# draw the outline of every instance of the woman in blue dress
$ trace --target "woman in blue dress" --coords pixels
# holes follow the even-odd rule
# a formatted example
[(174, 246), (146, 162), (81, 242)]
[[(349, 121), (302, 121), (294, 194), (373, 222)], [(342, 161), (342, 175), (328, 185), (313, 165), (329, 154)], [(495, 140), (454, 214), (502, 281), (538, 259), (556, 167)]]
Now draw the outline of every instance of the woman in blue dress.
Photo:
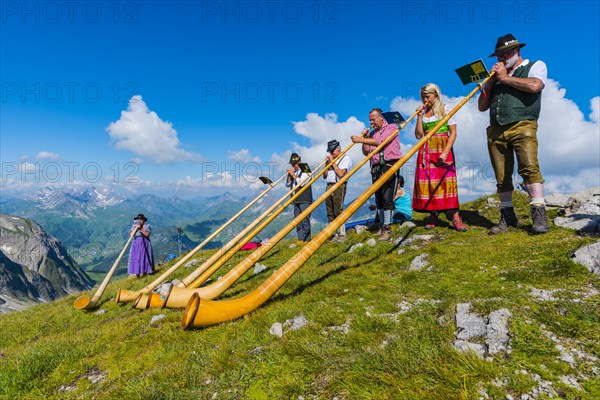
[(147, 219), (142, 213), (135, 217), (130, 233), (131, 234), (136, 230), (135, 235), (131, 249), (129, 259), (128, 274), (137, 276), (138, 278), (154, 272), (154, 261), (152, 247), (150, 239), (151, 229), (150, 225), (146, 224)]

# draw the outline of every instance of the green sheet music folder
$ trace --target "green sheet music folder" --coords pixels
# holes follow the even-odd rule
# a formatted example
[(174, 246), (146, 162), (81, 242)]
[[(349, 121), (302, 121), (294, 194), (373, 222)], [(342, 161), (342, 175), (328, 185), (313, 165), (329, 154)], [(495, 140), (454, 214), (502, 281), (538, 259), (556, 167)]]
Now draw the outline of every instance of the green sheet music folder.
[(470, 63), (455, 70), (459, 76), (463, 84), (478, 83), (483, 79), (489, 76), (489, 74), (482, 60), (481, 59), (477, 61)]

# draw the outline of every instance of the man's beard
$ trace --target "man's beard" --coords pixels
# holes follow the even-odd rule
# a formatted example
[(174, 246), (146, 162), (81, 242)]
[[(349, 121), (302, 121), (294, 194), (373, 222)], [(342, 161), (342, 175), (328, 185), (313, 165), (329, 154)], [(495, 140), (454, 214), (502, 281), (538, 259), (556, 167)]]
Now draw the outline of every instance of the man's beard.
[(516, 52), (513, 56), (508, 59), (504, 61), (505, 68), (509, 69), (513, 67), (516, 63), (518, 59), (519, 55)]

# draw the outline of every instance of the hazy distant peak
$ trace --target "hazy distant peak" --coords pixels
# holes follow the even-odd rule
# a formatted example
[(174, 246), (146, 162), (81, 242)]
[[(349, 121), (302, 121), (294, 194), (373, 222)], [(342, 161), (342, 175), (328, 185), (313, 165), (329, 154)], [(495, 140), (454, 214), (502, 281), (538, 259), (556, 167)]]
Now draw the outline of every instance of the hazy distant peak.
[(66, 213), (78, 214), (82, 212), (94, 210), (93, 209), (113, 206), (126, 200), (126, 198), (117, 192), (107, 187), (89, 187), (73, 188), (47, 186), (38, 191), (25, 197), (26, 200), (30, 200), (38, 203), (38, 207), (44, 209), (54, 209), (58, 207), (64, 207)]

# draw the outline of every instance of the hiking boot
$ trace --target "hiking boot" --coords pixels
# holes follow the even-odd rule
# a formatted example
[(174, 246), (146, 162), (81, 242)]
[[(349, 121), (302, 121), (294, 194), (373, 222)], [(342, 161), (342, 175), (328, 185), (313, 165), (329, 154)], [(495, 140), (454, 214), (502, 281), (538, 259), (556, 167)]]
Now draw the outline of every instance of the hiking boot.
[(460, 232), (464, 232), (468, 230), (468, 227), (463, 222), (460, 216), (458, 215), (456, 215), (452, 220), (453, 225), (456, 230)]
[(379, 240), (382, 241), (386, 241), (390, 240), (391, 235), (392, 231), (391, 227), (388, 225), (382, 225), (381, 228), (381, 232), (379, 236)]
[(489, 232), (491, 234), (497, 234), (505, 232), (511, 227), (516, 228), (518, 225), (518, 220), (513, 207), (506, 207), (501, 209), (501, 215), (499, 223), (491, 228)]
[(550, 230), (547, 217), (545, 207), (544, 205), (531, 205), (530, 209), (532, 217), (532, 230), (534, 234), (541, 234), (546, 233)]
[(428, 219), (428, 221), (426, 225), (425, 224), (425, 229), (434, 229), (438, 224), (439, 226), (439, 218), (437, 213), (431, 213)]

